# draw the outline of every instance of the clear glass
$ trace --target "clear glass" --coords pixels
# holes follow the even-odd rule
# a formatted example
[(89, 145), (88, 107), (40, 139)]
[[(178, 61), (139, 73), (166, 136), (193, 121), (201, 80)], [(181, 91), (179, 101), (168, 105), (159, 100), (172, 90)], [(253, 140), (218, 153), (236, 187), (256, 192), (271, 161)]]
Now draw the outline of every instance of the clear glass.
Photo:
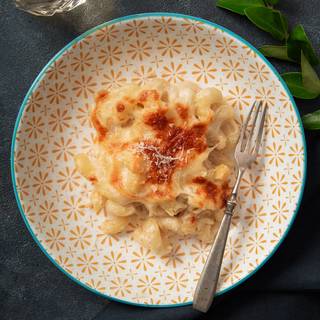
[(35, 15), (44, 16), (51, 16), (56, 13), (60, 13), (72, 10), (74, 8), (86, 2), (86, 0), (15, 0), (16, 7), (27, 12)]

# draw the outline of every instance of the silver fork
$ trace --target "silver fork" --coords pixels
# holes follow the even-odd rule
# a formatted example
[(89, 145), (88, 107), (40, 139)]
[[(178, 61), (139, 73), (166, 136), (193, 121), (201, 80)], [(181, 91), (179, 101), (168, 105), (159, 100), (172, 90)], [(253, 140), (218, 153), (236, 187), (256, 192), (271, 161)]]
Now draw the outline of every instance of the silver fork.
[[(237, 195), (240, 182), (245, 171), (252, 163), (256, 158), (261, 145), (263, 130), (267, 109), (267, 104), (263, 106), (262, 102), (255, 101), (241, 130), (238, 142), (234, 154), (237, 170), (237, 177), (231, 194), (227, 202), (224, 216), (214, 242), (212, 246), (197, 285), (194, 295), (193, 304), (193, 308), (202, 312), (207, 312), (211, 305), (216, 291), (226, 243), (234, 209), (237, 203)], [(249, 124), (253, 118), (251, 126)]]

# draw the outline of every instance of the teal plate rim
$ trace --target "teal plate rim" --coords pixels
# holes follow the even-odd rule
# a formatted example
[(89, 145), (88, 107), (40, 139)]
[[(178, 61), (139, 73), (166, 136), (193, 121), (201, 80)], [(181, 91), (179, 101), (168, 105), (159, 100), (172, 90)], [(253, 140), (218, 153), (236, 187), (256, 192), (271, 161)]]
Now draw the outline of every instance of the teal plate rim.
[(98, 295), (110, 300), (135, 306), (159, 308), (187, 306), (192, 304), (192, 301), (175, 304), (148, 304), (136, 303), (109, 296), (98, 291), (81, 282), (66, 271), (53, 259), (42, 245), (32, 230), (24, 212), (18, 195), (15, 176), (14, 163), (14, 154), (17, 131), (28, 100), (30, 96), (41, 80), (50, 66), (54, 62), (66, 51), (75, 44), (94, 32), (106, 26), (121, 22), (139, 18), (158, 17), (165, 17), (184, 18), (200, 22), (219, 29), (242, 42), (255, 52), (268, 66), (277, 77), (286, 91), (295, 110), (300, 126), (304, 149), (304, 158), (303, 179), (297, 204), (295, 210), (286, 230), (277, 244), (265, 259), (252, 271), (246, 276), (234, 284), (216, 294), (218, 296), (229, 291), (238, 286), (255, 274), (274, 254), (284, 240), (292, 226), (300, 206), (305, 187), (307, 164), (307, 151), (303, 126), (299, 112), (294, 100), (286, 84), (272, 64), (251, 44), (238, 35), (228, 29), (208, 20), (184, 14), (160, 12), (153, 12), (151, 13), (142, 13), (125, 16), (108, 21), (98, 25), (85, 32), (70, 42), (53, 57), (44, 67), (33, 82), (26, 95), (22, 103), (16, 120), (12, 138), (10, 162), (12, 183), (17, 204), (21, 215), (33, 239), (51, 262), (61, 271), (72, 280), (86, 289)]

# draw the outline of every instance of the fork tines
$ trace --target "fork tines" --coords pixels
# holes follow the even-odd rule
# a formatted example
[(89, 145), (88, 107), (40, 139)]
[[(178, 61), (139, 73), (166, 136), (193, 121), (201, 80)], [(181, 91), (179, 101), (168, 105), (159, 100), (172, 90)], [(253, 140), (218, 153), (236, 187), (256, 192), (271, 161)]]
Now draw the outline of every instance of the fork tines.
[(251, 153), (253, 156), (258, 154), (261, 143), (264, 125), (267, 109), (268, 108), (267, 104), (260, 101), (255, 101), (249, 113), (245, 122), (242, 127), (240, 134), (238, 145), (240, 145), (240, 152)]

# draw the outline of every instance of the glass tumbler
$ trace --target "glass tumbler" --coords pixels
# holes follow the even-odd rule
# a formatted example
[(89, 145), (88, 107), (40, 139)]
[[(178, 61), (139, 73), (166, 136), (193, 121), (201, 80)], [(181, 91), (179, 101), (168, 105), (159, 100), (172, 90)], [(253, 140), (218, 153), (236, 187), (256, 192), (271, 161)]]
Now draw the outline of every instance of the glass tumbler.
[(60, 13), (72, 10), (74, 8), (86, 2), (86, 0), (15, 0), (16, 7), (27, 12), (35, 15), (44, 16), (51, 16), (56, 13)]

